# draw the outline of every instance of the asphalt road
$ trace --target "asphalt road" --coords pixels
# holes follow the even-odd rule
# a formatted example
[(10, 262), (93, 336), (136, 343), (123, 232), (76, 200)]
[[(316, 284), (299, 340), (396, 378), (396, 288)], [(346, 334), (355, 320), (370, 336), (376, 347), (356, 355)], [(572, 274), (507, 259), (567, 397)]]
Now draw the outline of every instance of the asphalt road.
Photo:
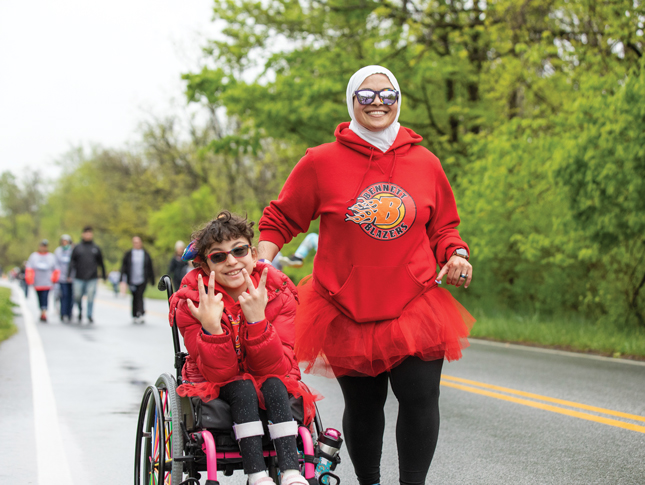
[[(645, 484), (645, 364), (482, 342), (473, 342), (461, 361), (445, 365), (441, 402), (441, 429), (439, 443), (426, 483), (438, 484)], [(33, 334), (28, 340), (26, 320), (17, 309), (18, 334), (0, 345), (0, 484), (70, 484), (110, 485), (131, 483), (137, 412), (144, 387), (162, 373), (174, 371), (171, 333), (166, 320), (166, 301), (146, 301), (148, 315), (145, 325), (133, 325), (129, 316), (130, 298), (116, 298), (106, 290), (100, 290), (95, 303), (95, 323), (63, 325), (52, 315), (48, 324), (33, 323), (42, 342), (44, 374), (32, 371), (38, 364)], [(305, 376), (305, 380), (327, 397), (318, 405), (325, 425), (341, 429), (342, 403), (340, 390), (334, 380)], [(387, 424), (382, 463), (382, 485), (398, 483), (396, 446), (394, 436), (397, 407), (396, 400), (391, 396), (386, 405)], [(339, 472), (343, 484), (356, 484), (346, 451)], [(51, 404), (34, 408), (34, 398), (42, 403), (45, 378), (51, 379)], [(220, 477), (222, 485), (245, 484), (242, 474), (230, 478)], [(26, 306), (32, 317), (38, 314), (35, 295), (31, 294)], [(41, 417), (49, 409), (55, 411), (44, 426)], [(59, 445), (44, 457), (47, 442)], [(38, 385), (32, 390), (32, 378)]]

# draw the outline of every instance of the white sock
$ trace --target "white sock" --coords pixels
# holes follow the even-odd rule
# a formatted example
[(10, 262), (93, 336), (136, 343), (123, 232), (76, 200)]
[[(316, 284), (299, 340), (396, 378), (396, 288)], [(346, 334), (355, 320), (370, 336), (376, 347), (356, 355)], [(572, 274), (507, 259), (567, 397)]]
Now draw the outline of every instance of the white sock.
[(301, 471), (297, 470), (291, 469), (290, 470), (286, 470), (283, 472), (281, 472), (282, 477), (285, 478), (286, 478), (291, 475), (299, 475)]
[(261, 478), (269, 476), (267, 470), (255, 473), (248, 474), (249, 482), (252, 485), (258, 480)]

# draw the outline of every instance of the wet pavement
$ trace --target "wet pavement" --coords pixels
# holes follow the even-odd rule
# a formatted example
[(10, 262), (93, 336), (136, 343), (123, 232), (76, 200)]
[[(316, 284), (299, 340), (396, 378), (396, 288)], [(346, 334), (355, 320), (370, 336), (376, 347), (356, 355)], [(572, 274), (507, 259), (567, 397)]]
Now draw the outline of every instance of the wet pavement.
[[(426, 483), (449, 484), (585, 484), (598, 483), (645, 484), (645, 365), (523, 348), (474, 342), (460, 362), (445, 365), (441, 402), (442, 425), (437, 451)], [(146, 300), (146, 324), (132, 324), (129, 298), (118, 298), (101, 288), (95, 303), (95, 324), (62, 324), (50, 308), (50, 323), (36, 323), (43, 347), (56, 403), (61, 436), (74, 484), (109, 485), (132, 483), (136, 421), (143, 389), (163, 372), (174, 373), (171, 331), (166, 318), (167, 303), (163, 300)], [(0, 467), (0, 483), (37, 484), (36, 449), (29, 352), (23, 319), (17, 315), (18, 334), (0, 345), (0, 454), (4, 466)], [(318, 405), (325, 425), (341, 429), (342, 398), (336, 381), (306, 376), (304, 380), (327, 397)], [(386, 429), (382, 465), (382, 485), (398, 483), (396, 445), (394, 435), (397, 406), (392, 394), (386, 405)], [(355, 484), (350, 461), (344, 449), (339, 473), (343, 484)], [(243, 474), (220, 478), (221, 484), (245, 484)], [(35, 295), (31, 294), (26, 304), (33, 315), (38, 315)], [(595, 418), (630, 424), (633, 430), (599, 421)], [(627, 413), (624, 417), (605, 414), (606, 410)], [(601, 411), (579, 408), (576, 404), (592, 405)], [(571, 400), (572, 406), (544, 399)], [(58, 483), (53, 469), (48, 483)], [(572, 410), (572, 414), (563, 414), (556, 409)], [(530, 398), (512, 392), (532, 393)]]

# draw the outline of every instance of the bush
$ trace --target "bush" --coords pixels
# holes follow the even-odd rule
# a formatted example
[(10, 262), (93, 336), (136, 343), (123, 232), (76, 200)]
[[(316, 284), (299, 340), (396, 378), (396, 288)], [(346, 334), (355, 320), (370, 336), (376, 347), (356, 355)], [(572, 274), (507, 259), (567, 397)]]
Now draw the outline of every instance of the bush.
[(16, 305), (10, 300), (11, 294), (11, 289), (9, 288), (0, 287), (0, 341), (6, 340), (18, 330), (13, 323), (13, 307)]

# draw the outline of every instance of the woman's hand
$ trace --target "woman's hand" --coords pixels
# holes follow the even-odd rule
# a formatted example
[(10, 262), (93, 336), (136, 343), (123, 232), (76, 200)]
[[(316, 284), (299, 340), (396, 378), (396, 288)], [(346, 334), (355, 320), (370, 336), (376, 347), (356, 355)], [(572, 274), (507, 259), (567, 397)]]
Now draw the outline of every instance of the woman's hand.
[(254, 285), (246, 269), (242, 270), (244, 276), (247, 283), (247, 292), (242, 293), (238, 299), (247, 322), (252, 323), (261, 321), (265, 319), (265, 310), (268, 300), (268, 296), (266, 288), (266, 283), (268, 272), (268, 267), (263, 270), (257, 289)]
[(211, 271), (207, 288), (204, 287), (202, 276), (200, 273), (198, 276), (198, 290), (200, 299), (199, 308), (189, 299), (187, 300), (189, 309), (192, 315), (201, 323), (204, 330), (213, 335), (219, 335), (223, 334), (221, 320), (224, 307), (221, 293), (214, 294), (215, 273)]
[[(472, 265), (464, 258), (454, 255), (453, 255), (448, 262), (444, 265), (436, 279), (439, 284), (444, 276), (447, 276), (446, 285), (455, 285), (457, 288), (463, 284), (466, 289), (470, 285), (472, 278)], [(461, 275), (465, 275), (467, 277), (461, 277)]]

